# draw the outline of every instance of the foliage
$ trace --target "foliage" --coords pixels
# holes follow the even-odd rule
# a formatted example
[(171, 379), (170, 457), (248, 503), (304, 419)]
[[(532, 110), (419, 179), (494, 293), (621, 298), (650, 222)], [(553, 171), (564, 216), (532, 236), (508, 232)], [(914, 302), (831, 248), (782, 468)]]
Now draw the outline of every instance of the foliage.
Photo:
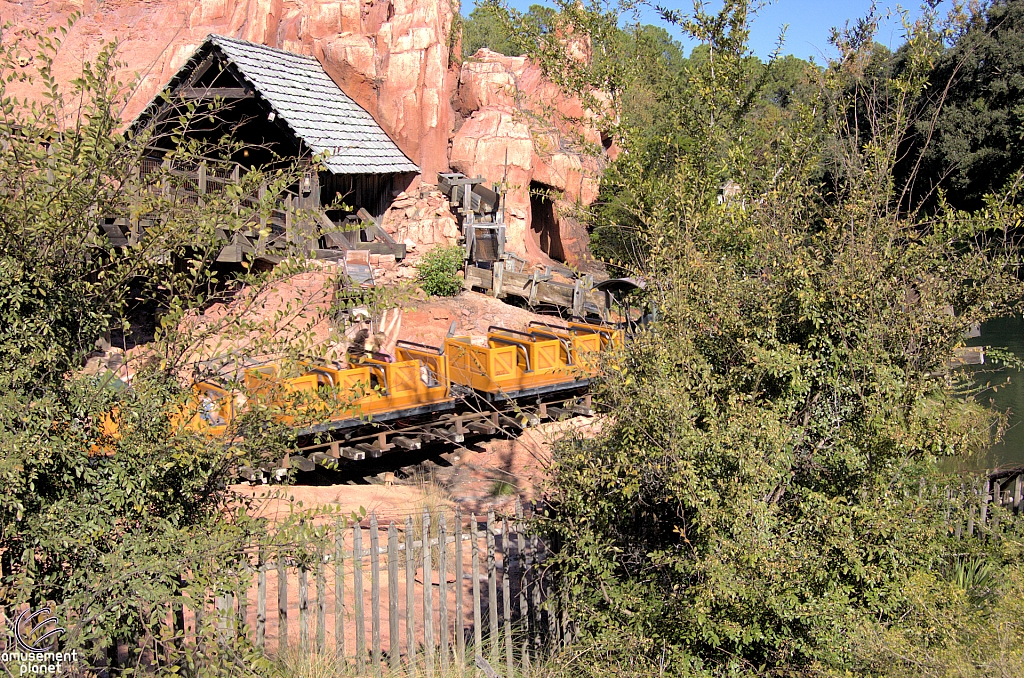
[(459, 275), (463, 266), (463, 249), (457, 246), (443, 247), (434, 247), (424, 255), (418, 264), (418, 280), (421, 287), (430, 296), (456, 296), (462, 289), (462, 281)]
[[(508, 23), (504, 21), (499, 8), (489, 3), (478, 3), (462, 24), (463, 46), (463, 54), (469, 58), (480, 49), (485, 48), (509, 56), (517, 56), (523, 53), (519, 44), (508, 30)], [(522, 22), (538, 34), (544, 34), (551, 30), (554, 12), (551, 8), (540, 5), (531, 5), (528, 10), (522, 17)]]
[[(170, 102), (171, 127), (125, 134), (119, 116), (127, 89), (116, 81), (116, 46), (106, 44), (70, 85), (58, 85), (51, 70), (67, 28), (33, 36), (5, 31), (0, 42), (0, 272), (5, 278), (0, 300), (0, 604), (11, 607), (52, 601), (69, 632), (65, 642), (91, 661), (102, 648), (119, 639), (139, 652), (140, 642), (151, 642), (168, 603), (189, 600), (235, 581), (247, 547), (266, 536), (265, 520), (250, 517), (256, 508), (227, 490), (238, 465), (259, 467), (281, 458), (290, 436), (262, 407), (252, 407), (220, 438), (191, 433), (181, 428), (197, 411), (188, 386), (196, 376), (212, 377), (205, 360), (218, 352), (233, 351), (234, 358), (301, 350), (302, 337), (280, 332), (309, 310), (286, 304), (266, 322), (244, 317), (276, 283), (307, 271), (297, 259), (261, 275), (246, 268), (228, 281), (213, 265), (227, 235), (250, 229), (299, 174), (288, 162), (249, 171), (240, 181), (196, 204), (176, 169), (206, 162), (213, 173), (228, 177), (238, 144), (229, 137), (206, 144), (188, 140), (189, 125), (218, 119), (219, 107)], [(125, 342), (147, 342), (132, 350), (130, 389), (109, 372), (98, 376), (81, 370), (98, 339), (108, 334)], [(114, 248), (97, 225), (102, 217), (124, 217), (144, 225), (125, 247)], [(147, 338), (129, 324), (136, 298), (149, 299), (159, 318)], [(137, 174), (144, 153), (169, 140), (164, 166), (146, 175)], [(17, 87), (42, 84), (43, 96), (34, 102), (14, 96)], [(169, 642), (163, 647), (173, 662), (193, 662)], [(231, 670), (208, 657), (200, 662), (208, 673)], [(267, 198), (242, 201), (264, 184)], [(216, 303), (225, 312), (203, 315)]]
[[(975, 402), (964, 376), (946, 368), (971, 324), (1005, 313), (1022, 299), (1012, 238), (1004, 231), (1023, 215), (995, 197), (971, 215), (941, 203), (931, 216), (903, 214), (893, 167), (942, 43), (939, 36), (961, 24), (959, 14), (943, 20), (931, 12), (909, 30), (900, 70), (872, 72), (878, 18), (873, 15), (834, 36), (839, 55), (824, 71), (808, 68), (773, 94), (769, 64), (752, 62), (747, 46), (748, 6), (741, 0), (730, 0), (714, 15), (699, 3), (690, 15), (667, 13), (683, 32), (708, 46), (691, 54), (679, 89), (670, 95), (672, 144), (645, 143), (643, 135), (623, 136), (626, 152), (614, 168), (616, 213), (595, 209), (590, 224), (615, 236), (615, 253), (623, 271), (646, 280), (646, 302), (658, 309), (658, 321), (633, 337), (600, 388), (599, 400), (610, 416), (598, 437), (568, 441), (557, 450), (550, 493), (552, 514), (542, 525), (560, 546), (556, 564), (590, 642), (614, 655), (619, 666), (637, 655), (678, 675), (848, 671), (864, 666), (862, 628), (912, 632), (916, 585), (940, 570), (961, 546), (948, 541), (942, 509), (916, 499), (921, 477), (941, 483), (935, 460), (985, 446), (996, 414)], [(581, 72), (552, 46), (537, 57), (551, 60), (550, 73)], [(576, 32), (610, 23), (603, 13), (571, 24)], [(993, 557), (994, 545), (978, 543), (978, 558)], [(580, 6), (559, 13), (568, 22), (586, 10)], [(979, 629), (992, 621), (969, 608)], [(621, 72), (610, 57), (608, 79)]]
[[(952, 45), (936, 57), (929, 81), (918, 102), (921, 117), (907, 135), (906, 159), (897, 170), (904, 178), (916, 170), (918, 178), (906, 200), (912, 207), (924, 202), (930, 209), (937, 202), (937, 189), (942, 188), (951, 204), (960, 209), (976, 210), (984, 206), (984, 196), (1016, 180), (1018, 171), (1024, 164), (1024, 136), (1020, 133), (1024, 122), (1024, 18), (1024, 3), (1019, 0), (996, 0), (971, 16), (958, 30), (947, 33)], [(899, 67), (903, 55), (896, 53), (894, 67)]]
[(490, 493), (491, 497), (500, 497), (514, 495), (517, 493), (516, 487), (513, 483), (500, 479), (492, 482)]
[[(854, 664), (860, 672), (881, 676), (914, 675), (929, 676), (1015, 676), (1024, 671), (1024, 653), (1021, 649), (1024, 630), (1021, 621), (1024, 586), (1024, 573), (1017, 562), (999, 563), (1000, 567), (981, 559), (973, 559), (977, 563), (985, 563), (995, 586), (993, 592), (979, 600), (959, 577), (944, 577), (935, 572), (915, 571), (908, 576), (902, 592), (906, 603), (906, 616), (902, 623), (865, 623), (854, 632)], [(1010, 555), (1015, 549), (1005, 550), (1003, 555)]]

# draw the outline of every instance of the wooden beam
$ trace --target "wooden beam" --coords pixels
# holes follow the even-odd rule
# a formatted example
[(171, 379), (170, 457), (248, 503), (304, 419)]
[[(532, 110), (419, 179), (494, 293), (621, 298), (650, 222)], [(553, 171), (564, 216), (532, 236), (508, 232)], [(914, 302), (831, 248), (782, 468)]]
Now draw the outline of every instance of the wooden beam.
[(315, 463), (311, 460), (302, 456), (290, 456), (290, 462), (291, 468), (294, 468), (304, 472), (309, 472), (315, 470)]
[(252, 93), (241, 87), (211, 87), (207, 88), (199, 87), (179, 87), (173, 93), (174, 97), (179, 97), (187, 100), (220, 98), (227, 99), (244, 99), (252, 97)]
[(397, 260), (401, 260), (405, 258), (406, 254), (406, 247), (403, 243), (392, 246), (386, 243), (374, 241), (375, 242), (360, 242), (350, 246), (351, 250), (364, 251), (375, 254), (394, 254)]
[(469, 430), (474, 433), (488, 435), (492, 435), (496, 432), (498, 427), (488, 419), (479, 422), (473, 421), (467, 423), (466, 425)]
[(383, 453), (382, 449), (366, 443), (358, 443), (353, 447), (358, 451), (363, 452), (365, 456), (368, 456), (372, 458), (379, 458)]
[(365, 459), (366, 454), (363, 450), (350, 447), (342, 447), (339, 451), (341, 457), (352, 461), (360, 461)]
[(418, 437), (394, 436), (391, 441), (394, 445), (406, 450), (416, 450), (421, 449), (422, 443)]
[(192, 72), (188, 78), (186, 84), (187, 86), (191, 86), (198, 82), (202, 77), (218, 60), (215, 53), (209, 53), (206, 57)]

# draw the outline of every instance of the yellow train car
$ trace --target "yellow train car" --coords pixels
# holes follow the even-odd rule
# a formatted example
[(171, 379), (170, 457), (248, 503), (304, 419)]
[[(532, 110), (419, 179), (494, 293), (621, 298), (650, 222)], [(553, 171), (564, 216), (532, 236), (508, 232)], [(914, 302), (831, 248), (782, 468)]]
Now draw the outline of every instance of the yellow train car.
[(444, 350), (449, 362), (452, 382), (492, 395), (507, 394), (539, 389), (575, 381), (577, 376), (569, 363), (561, 341), (557, 337), (550, 338), (503, 328), (490, 327), (487, 336), (487, 346), (474, 346), (469, 336), (446, 338)]
[(172, 416), (172, 430), (183, 428), (194, 432), (214, 437), (225, 435), (235, 415), (235, 396), (228, 390), (218, 385), (207, 382), (198, 382), (192, 386), (192, 398), (179, 412)]
[[(224, 436), (235, 415), (235, 397), (227, 390), (217, 385), (206, 382), (198, 382), (192, 386), (192, 394), (186, 403), (170, 414), (171, 431), (186, 430), (211, 437)], [(100, 426), (101, 437), (107, 441), (118, 441), (121, 437), (120, 407), (115, 406), (103, 416)], [(106, 456), (114, 453), (113, 447), (109, 443), (95, 444), (90, 447), (89, 454), (95, 456)]]
[(282, 366), (276, 363), (270, 363), (246, 369), (243, 374), (243, 381), (246, 391), (256, 404), (270, 409), (273, 417), (278, 421), (290, 426), (308, 422), (341, 418), (359, 417), (376, 396), (372, 387), (371, 369), (367, 367), (348, 368), (334, 363), (309, 361), (297, 364), (300, 374), (284, 378)]
[(273, 408), (279, 421), (288, 425), (320, 423), (367, 417), (451, 401), (447, 359), (437, 348), (399, 341), (394, 360), (355, 355), (348, 366), (322, 361), (308, 361), (299, 364), (301, 375), (282, 379), (280, 366), (273, 363), (246, 370), (244, 378), (246, 388), (261, 404)]
[(568, 327), (534, 321), (526, 328), (529, 334), (545, 339), (556, 339), (560, 342), (562, 349), (562, 357), (566, 364), (574, 369), (576, 374), (580, 376), (595, 376), (600, 370), (600, 352), (602, 348), (602, 339), (598, 332), (584, 332)]
[(574, 335), (581, 336), (596, 334), (600, 340), (600, 350), (604, 351), (623, 348), (625, 344), (625, 331), (621, 329), (605, 325), (597, 325), (586, 323), (570, 322), (567, 327)]
[[(587, 386), (598, 373), (603, 352), (624, 345), (623, 331), (607, 326), (573, 322), (563, 326), (534, 321), (525, 332), (492, 326), (488, 329), (485, 345), (475, 345), (469, 336), (448, 337), (440, 348), (399, 340), (393, 356), (378, 354), (350, 355), (347, 363), (308, 359), (288, 365), (273, 362), (244, 368), (238, 388), (207, 381), (195, 383), (184, 404), (168, 411), (173, 429), (211, 437), (240, 435), (232, 426), (237, 417), (256, 408), (265, 408), (274, 421), (295, 428), (301, 453), (297, 467), (308, 471), (328, 457), (356, 460), (379, 455), (393, 448), (416, 449), (426, 440), (461, 441), (466, 434), (492, 432), (500, 428), (500, 406), (482, 418), (478, 404), (462, 402), (474, 396), (494, 403), (515, 398), (536, 409), (535, 420), (591, 410)], [(102, 422), (104, 439), (116, 441), (120, 434), (117, 407)], [(111, 443), (96, 444), (93, 454), (114, 454)], [(331, 431), (326, 441), (315, 437)]]

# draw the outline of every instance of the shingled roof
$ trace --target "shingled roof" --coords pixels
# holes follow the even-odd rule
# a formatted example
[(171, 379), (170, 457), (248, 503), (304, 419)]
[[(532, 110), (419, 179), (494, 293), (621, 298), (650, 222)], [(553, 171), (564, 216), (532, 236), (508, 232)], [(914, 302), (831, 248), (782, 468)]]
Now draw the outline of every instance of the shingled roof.
[(345, 94), (327, 74), (317, 59), (245, 41), (211, 34), (169, 84), (171, 88), (183, 81), (198, 63), (198, 58), (212, 48), (218, 49), (237, 72), (271, 108), (278, 118), (315, 154), (327, 152), (326, 167), (335, 174), (382, 174), (419, 172), (419, 168), (404, 154), (367, 111)]

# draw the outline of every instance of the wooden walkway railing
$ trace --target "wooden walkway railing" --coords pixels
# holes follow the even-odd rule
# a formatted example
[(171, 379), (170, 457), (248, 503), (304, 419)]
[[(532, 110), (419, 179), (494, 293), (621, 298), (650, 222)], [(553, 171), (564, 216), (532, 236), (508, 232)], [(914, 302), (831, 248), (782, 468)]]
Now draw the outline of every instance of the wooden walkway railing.
[[(256, 255), (272, 261), (279, 260), (294, 246), (323, 258), (334, 258), (351, 250), (395, 255), (399, 260), (406, 256), (405, 245), (395, 242), (379, 225), (379, 220), (364, 209), (359, 209), (356, 215), (349, 215), (345, 222), (334, 223), (328, 216), (321, 201), (318, 173), (310, 167), (298, 184), (279, 192), (267, 213), (252, 212), (247, 228), (231, 233), (219, 229), (216, 234), (225, 241), (217, 261), (226, 262), (242, 262), (249, 255)], [(248, 170), (236, 163), (209, 164), (202, 162), (184, 167), (174, 165), (168, 160), (144, 158), (137, 173), (135, 190), (157, 192), (178, 205), (204, 205), (208, 199), (226, 197), (230, 186), (240, 184)], [(134, 245), (155, 222), (156, 214), (106, 215), (100, 219), (100, 228), (115, 247)], [(259, 186), (249, 186), (248, 192), (230, 198), (236, 213), (242, 208), (254, 210), (264, 201), (268, 187), (265, 181)], [(364, 235), (368, 242), (360, 241)]]

